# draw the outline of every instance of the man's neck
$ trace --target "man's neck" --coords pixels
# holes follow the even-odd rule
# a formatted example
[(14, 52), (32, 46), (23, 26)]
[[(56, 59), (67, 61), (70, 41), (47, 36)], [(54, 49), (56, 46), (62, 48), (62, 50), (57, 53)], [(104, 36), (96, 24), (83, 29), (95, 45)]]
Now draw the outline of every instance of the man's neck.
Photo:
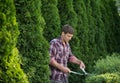
[(65, 47), (66, 45), (66, 43), (62, 37), (62, 43)]

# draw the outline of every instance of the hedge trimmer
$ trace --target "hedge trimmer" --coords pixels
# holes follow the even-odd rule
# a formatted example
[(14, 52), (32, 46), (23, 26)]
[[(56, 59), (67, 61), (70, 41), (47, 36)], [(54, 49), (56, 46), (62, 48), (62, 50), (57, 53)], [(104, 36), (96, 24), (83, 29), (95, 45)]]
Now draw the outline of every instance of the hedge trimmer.
[(77, 72), (73, 71), (71, 71), (69, 72), (77, 75), (89, 75), (84, 69), (80, 69), (84, 72), (82, 73)]

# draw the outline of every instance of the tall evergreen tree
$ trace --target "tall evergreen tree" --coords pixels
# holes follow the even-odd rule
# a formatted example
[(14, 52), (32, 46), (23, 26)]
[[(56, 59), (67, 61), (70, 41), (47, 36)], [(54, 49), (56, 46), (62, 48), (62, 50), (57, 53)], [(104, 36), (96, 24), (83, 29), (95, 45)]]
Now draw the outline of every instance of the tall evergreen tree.
[(76, 1), (74, 0), (74, 7), (75, 11), (77, 14), (78, 21), (77, 24), (77, 29), (76, 27), (77, 33), (77, 37), (79, 38), (80, 42), (79, 51), (80, 49), (79, 53), (80, 51), (80, 56), (78, 57), (82, 57), (80, 58), (85, 59), (85, 57), (88, 53), (89, 52), (87, 48), (88, 48), (88, 30), (89, 32), (88, 25), (88, 21), (86, 11), (87, 11), (86, 8), (84, 1), (85, 0), (80, 0)]
[(29, 79), (29, 82), (32, 83), (49, 83), (49, 65), (48, 67), (49, 62), (48, 47), (49, 46), (48, 43), (43, 36), (43, 31), (45, 23), (45, 22), (42, 16), (41, 11), (41, 0), (26, 0), (20, 1), (22, 0), (16, 0), (17, 15), (17, 19), (18, 19), (20, 31), (21, 33), (19, 37), (19, 41), (18, 45), (20, 52), (21, 55), (23, 59), (22, 63), (23, 61), (22, 67), (26, 73)]
[(69, 24), (75, 28), (77, 24), (77, 15), (74, 10), (73, 4), (73, 0), (68, 0), (70, 1), (66, 0), (62, 1), (64, 0), (58, 0), (58, 6), (60, 17), (61, 22), (61, 26), (63, 26), (65, 24)]
[[(94, 58), (96, 57), (94, 57), (97, 51), (96, 48), (95, 38), (96, 30), (95, 32), (96, 28), (95, 23), (95, 19), (93, 15), (92, 16), (93, 12), (92, 8), (91, 3), (93, 1), (87, 0), (84, 1), (86, 8), (86, 12), (87, 16), (86, 16), (88, 20), (87, 23), (87, 36), (86, 41), (87, 39), (86, 43), (87, 41), (87, 46), (85, 50), (87, 53), (84, 58), (88, 61), (87, 62), (86, 64), (88, 64), (87, 68), (88, 70), (92, 69), (92, 67), (94, 63)], [(92, 65), (89, 65), (90, 64)]]
[(27, 77), (21, 68), (20, 63), (20, 58), (18, 54), (18, 49), (16, 48), (17, 40), (19, 34), (18, 25), (16, 21), (16, 15), (15, 6), (13, 0), (1, 0), (0, 3), (0, 83), (28, 83), (28, 81)]
[[(114, 37), (113, 42), (115, 42), (114, 46), (115, 48), (114, 47), (114, 52), (119, 52), (120, 54), (120, 15), (119, 17), (120, 13), (118, 16), (117, 9), (117, 7), (115, 5), (115, 1), (111, 0), (110, 0), (109, 4), (110, 6), (110, 10), (112, 14), (111, 14), (113, 18), (112, 20), (114, 21), (112, 22), (113, 24), (111, 28), (113, 28), (111, 30), (113, 31), (113, 35)], [(120, 2), (119, 0), (119, 4), (120, 6)]]
[[(102, 18), (102, 14), (100, 10), (100, 5), (102, 5), (101, 2), (101, 0), (96, 0), (98, 1), (94, 0), (91, 1), (92, 15), (94, 19), (94, 28), (93, 26), (94, 30), (94, 34), (95, 32), (94, 37), (94, 42), (95, 46), (91, 48), (94, 49), (93, 52), (94, 56), (94, 60), (97, 60), (101, 58), (105, 57), (106, 53), (107, 53), (106, 50), (105, 34), (105, 28)], [(96, 56), (97, 54), (97, 58)]]
[(41, 7), (42, 11), (42, 14), (45, 20), (46, 24), (46, 26), (44, 30), (44, 37), (49, 41), (55, 37), (56, 37), (60, 34), (61, 30), (60, 25), (60, 19), (58, 10), (57, 6), (58, 2), (57, 0), (42, 0), (42, 9)]
[[(107, 48), (107, 52), (110, 53), (117, 51), (115, 49), (117, 45), (117, 42), (115, 38), (115, 28), (116, 26), (114, 20), (114, 16), (113, 15), (115, 14), (113, 14), (111, 9), (113, 9), (111, 8), (115, 6), (115, 2), (112, 1), (114, 0), (110, 0), (106, 1), (102, 0), (101, 10), (102, 14), (103, 19), (102, 17), (102, 19), (104, 23), (105, 27), (105, 39)], [(113, 4), (114, 2), (114, 6)]]

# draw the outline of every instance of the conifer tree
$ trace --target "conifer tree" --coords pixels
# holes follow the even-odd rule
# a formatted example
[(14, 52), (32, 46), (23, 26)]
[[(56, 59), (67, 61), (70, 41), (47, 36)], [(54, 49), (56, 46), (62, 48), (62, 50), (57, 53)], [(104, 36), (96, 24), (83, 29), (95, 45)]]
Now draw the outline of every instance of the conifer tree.
[[(94, 49), (93, 50), (89, 50), (93, 52), (92, 55), (93, 53), (94, 57), (93, 60), (97, 60), (101, 58), (105, 57), (106, 53), (107, 53), (106, 50), (105, 34), (105, 28), (104, 24), (102, 20), (102, 14), (100, 10), (100, 5), (102, 5), (100, 0), (95, 1), (97, 0), (92, 0), (91, 2), (92, 14), (94, 21), (94, 27), (90, 27), (94, 29), (94, 39), (93, 37), (94, 41), (93, 42), (94, 46), (90, 49)], [(97, 58), (96, 56), (97, 54)]]
[(49, 69), (49, 65), (48, 67), (49, 62), (48, 47), (49, 46), (48, 43), (43, 36), (43, 31), (45, 23), (45, 22), (42, 16), (41, 11), (41, 0), (25, 0), (21, 1), (17, 0), (16, 1), (17, 16), (19, 24), (19, 28), (21, 33), (19, 37), (19, 41), (18, 45), (20, 52), (21, 55), (23, 59), (22, 62), (23, 62), (22, 67), (26, 73), (29, 79), (29, 82), (32, 83), (49, 83), (49, 73), (50, 75)]
[(88, 21), (86, 12), (87, 10), (85, 5), (84, 0), (80, 0), (76, 1), (74, 0), (74, 7), (75, 11), (77, 14), (78, 21), (77, 24), (77, 29), (76, 27), (77, 33), (77, 37), (79, 38), (80, 42), (79, 50), (80, 54), (80, 56), (79, 57), (83, 59), (85, 59), (85, 55), (86, 57), (88, 53), (89, 52), (87, 48), (88, 48), (88, 30), (89, 32), (88, 25)]
[(60, 23), (60, 19), (58, 10), (57, 6), (58, 2), (58, 0), (42, 0), (42, 5), (41, 10), (42, 8), (42, 14), (45, 20), (46, 24), (46, 26), (44, 30), (44, 37), (49, 41), (54, 38), (57, 37), (59, 36), (57, 35), (60, 35), (61, 30)]
[(73, 4), (73, 0), (68, 0), (70, 1), (66, 0), (58, 0), (58, 6), (60, 17), (61, 22), (61, 26), (63, 26), (65, 24), (69, 24), (75, 28), (77, 24), (77, 16), (74, 10)]
[[(111, 24), (111, 28), (110, 26), (112, 33), (113, 37), (112, 35), (113, 38), (111, 38), (112, 42), (113, 42), (112, 47), (115, 49), (111, 52), (120, 52), (120, 38), (119, 40), (120, 36), (119, 38), (120, 34), (120, 17), (117, 13), (117, 9), (115, 5), (115, 1), (113, 0), (109, 0), (108, 5), (109, 3), (109, 8), (111, 12), (110, 11), (111, 15), (110, 17), (111, 21), (110, 19)], [(120, 1), (119, 0), (119, 2), (120, 2)]]
[(90, 61), (92, 61), (90, 67), (89, 65), (89, 69), (92, 69), (92, 66), (94, 62), (94, 57), (96, 53), (94, 52), (98, 51), (96, 49), (95, 37), (96, 31), (95, 30), (96, 28), (95, 23), (95, 19), (93, 15), (91, 14), (93, 14), (92, 5), (91, 6), (92, 1), (88, 0), (86, 0), (85, 4), (86, 2), (86, 5), (87, 13), (86, 11), (87, 15), (88, 21), (88, 29), (89, 27), (88, 36), (88, 51), (89, 49), (88, 55), (89, 59), (88, 63), (90, 63)]
[(20, 58), (18, 54), (18, 49), (16, 48), (17, 40), (19, 34), (18, 25), (16, 21), (16, 14), (14, 2), (13, 0), (1, 0), (0, 3), (0, 83), (28, 83), (28, 80), (26, 75), (21, 68), (20, 64), (21, 62), (20, 63)]
[[(102, 0), (101, 11), (102, 12), (102, 16), (103, 18), (102, 19), (104, 23), (105, 27), (105, 33), (106, 31), (105, 35), (105, 39), (107, 48), (106, 48), (108, 53), (116, 52), (115, 51), (115, 49), (117, 45), (117, 42), (115, 38), (115, 33), (114, 35), (115, 31), (115, 27), (116, 27), (114, 20), (114, 16), (113, 15), (115, 14), (113, 14), (111, 9), (113, 9), (111, 8), (115, 6), (115, 2), (112, 1), (114, 0), (110, 0), (106, 1)], [(104, 13), (105, 12), (107, 13)]]

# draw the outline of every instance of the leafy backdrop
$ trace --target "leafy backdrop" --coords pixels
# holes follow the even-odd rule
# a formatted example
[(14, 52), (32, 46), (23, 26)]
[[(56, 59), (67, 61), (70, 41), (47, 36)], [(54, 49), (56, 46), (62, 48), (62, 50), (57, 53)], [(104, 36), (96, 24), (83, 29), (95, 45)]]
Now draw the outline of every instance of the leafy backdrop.
[[(49, 83), (49, 77), (50, 73), (49, 68), (49, 52), (48, 54), (50, 40), (61, 35), (61, 29), (64, 24), (70, 24), (75, 29), (75, 33), (73, 38), (70, 42), (71, 47), (72, 51), (75, 55), (75, 56), (84, 61), (86, 65), (86, 69), (88, 72), (92, 72), (92, 69), (98, 59), (102, 59), (106, 57), (106, 55), (110, 54), (110, 55), (115, 52), (120, 54), (120, 17), (118, 13), (115, 0), (59, 0), (0, 0), (0, 82), (7, 83), (17, 83), (23, 81), (24, 81), (24, 83), (30, 82), (28, 83), (39, 83), (37, 82), (44, 83)], [(78, 76), (74, 76), (70, 75), (69, 80), (70, 83), (76, 83), (80, 82), (80, 81), (84, 83), (84, 80), (81, 80)], [(79, 67), (77, 65), (69, 64), (70, 69), (71, 69), (75, 71), (79, 71)], [(14, 71), (13, 65), (17, 65), (16, 69)], [(7, 73), (7, 71), (13, 72), (11, 73)], [(19, 72), (21, 73), (16, 73)], [(19, 80), (22, 79), (24, 80)]]

